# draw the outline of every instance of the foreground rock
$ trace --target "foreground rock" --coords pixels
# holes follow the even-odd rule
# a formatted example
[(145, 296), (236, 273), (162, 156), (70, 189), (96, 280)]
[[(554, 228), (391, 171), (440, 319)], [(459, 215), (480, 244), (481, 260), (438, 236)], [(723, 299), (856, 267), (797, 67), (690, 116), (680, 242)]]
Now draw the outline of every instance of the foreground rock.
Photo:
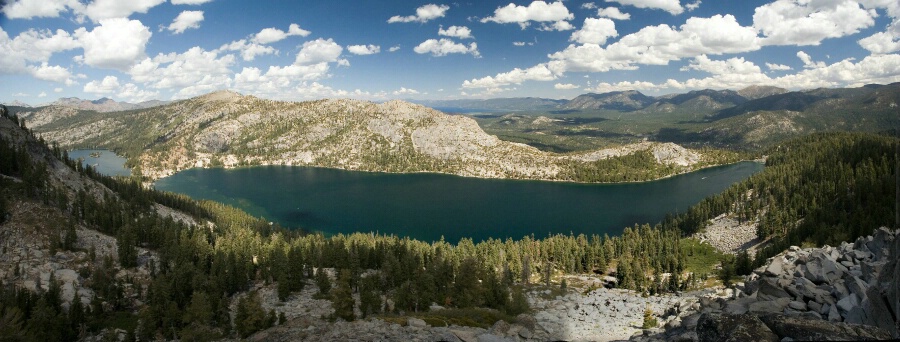
[[(793, 340), (882, 340), (900, 337), (900, 288), (896, 279), (900, 271), (900, 232), (881, 227), (871, 236), (858, 238), (854, 243), (843, 242), (839, 247), (806, 248), (792, 247), (787, 251), (768, 260), (767, 264), (755, 270), (746, 283), (738, 285), (733, 297), (726, 300), (701, 301), (701, 314), (686, 319), (698, 321), (695, 330), (699, 341), (782, 340), (789, 338)], [(643, 339), (668, 340), (681, 335), (689, 326), (669, 328), (664, 332)]]

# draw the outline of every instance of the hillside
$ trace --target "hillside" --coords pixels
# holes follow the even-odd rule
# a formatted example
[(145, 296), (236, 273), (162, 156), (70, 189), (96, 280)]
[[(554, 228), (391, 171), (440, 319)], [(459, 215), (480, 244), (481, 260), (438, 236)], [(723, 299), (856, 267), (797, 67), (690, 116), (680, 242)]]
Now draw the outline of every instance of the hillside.
[[(62, 150), (48, 147), (4, 114), (0, 121), (0, 255), (0, 318), (0, 338), (33, 340), (91, 340), (119, 338), (201, 340), (248, 338), (255, 340), (388, 339), (490, 340), (507, 339), (538, 341), (548, 340), (673, 339), (697, 340), (721, 332), (731, 313), (743, 310), (759, 317), (779, 339), (828, 328), (846, 338), (897, 336), (894, 330), (851, 324), (857, 322), (882, 326), (898, 318), (883, 313), (896, 305), (896, 282), (890, 278), (897, 266), (885, 260), (896, 253), (897, 235), (886, 228), (838, 248), (808, 249), (791, 248), (783, 257), (794, 264), (757, 261), (757, 274), (790, 280), (797, 269), (804, 275), (793, 279), (803, 288), (778, 280), (752, 279), (734, 289), (706, 290), (708, 274), (721, 259), (724, 270), (750, 267), (727, 257), (720, 259), (711, 247), (683, 238), (678, 230), (636, 226), (615, 237), (557, 235), (539, 239), (463, 241), (456, 245), (365, 233), (327, 237), (287, 231), (228, 207), (147, 190), (134, 183), (103, 177), (71, 160), (61, 160)], [(759, 205), (732, 205), (720, 198), (701, 204), (670, 222), (685, 230), (702, 227), (701, 221), (720, 209), (738, 217), (808, 213), (803, 221), (812, 227), (837, 217), (840, 223), (829, 230), (828, 241), (866, 235), (870, 225), (890, 216), (882, 204), (890, 197), (870, 189), (891, 189), (892, 177), (881, 177), (895, 161), (869, 157), (890, 149), (897, 139), (865, 135), (822, 135), (795, 141), (772, 155), (772, 171), (747, 182), (755, 188), (788, 193), (765, 201), (775, 207), (763, 211)], [(799, 190), (780, 190), (785, 177), (798, 186), (823, 177), (808, 168), (859, 184), (859, 192), (832, 191), (815, 184)], [(869, 195), (877, 205), (856, 207), (849, 219), (841, 219), (842, 211), (827, 207), (817, 212), (816, 202), (850, 210), (844, 199), (860, 203)], [(849, 162), (845, 168), (818, 168), (819, 153)], [(788, 231), (785, 242), (807, 242), (818, 237), (793, 233), (807, 230), (801, 225)], [(729, 201), (743, 200), (747, 184), (736, 185), (722, 196)], [(825, 278), (832, 295), (819, 295), (821, 289), (805, 285)], [(807, 291), (813, 296), (795, 304), (789, 291)], [(828, 319), (852, 322), (832, 324), (817, 317), (827, 308)], [(845, 267), (838, 272), (825, 267), (839, 261)], [(789, 197), (794, 194), (811, 199), (812, 205)], [(841, 285), (843, 278), (868, 282)], [(810, 156), (811, 163), (790, 153)], [(725, 270), (718, 277), (730, 280)]]
[[(544, 152), (530, 146), (504, 141), (486, 133), (470, 117), (450, 115), (422, 106), (400, 101), (393, 101), (381, 104), (352, 100), (324, 100), (305, 102), (277, 102), (229, 92), (219, 92), (148, 109), (109, 113), (76, 110), (63, 107), (49, 107), (35, 111), (24, 111), (16, 113), (46, 140), (59, 142), (64, 147), (99, 147), (111, 149), (129, 157), (128, 163), (140, 174), (153, 180), (192, 167), (259, 165), (305, 165), (369, 171), (400, 172), (440, 172), (472, 177), (590, 181), (630, 181), (654, 179), (725, 161), (721, 155), (706, 155), (674, 146), (651, 143), (623, 147), (631, 153), (605, 154), (635, 160), (629, 163), (615, 162), (617, 166), (602, 178), (580, 179), (578, 169), (593, 168), (606, 162), (590, 152), (564, 155)], [(651, 153), (652, 161), (644, 158), (644, 153)], [(661, 149), (668, 149), (667, 153), (655, 153)]]

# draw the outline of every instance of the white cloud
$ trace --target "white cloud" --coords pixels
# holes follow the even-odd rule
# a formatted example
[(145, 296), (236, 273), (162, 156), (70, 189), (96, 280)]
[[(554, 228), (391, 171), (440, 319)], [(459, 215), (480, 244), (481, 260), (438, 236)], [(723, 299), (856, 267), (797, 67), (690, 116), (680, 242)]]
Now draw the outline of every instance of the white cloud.
[(71, 8), (80, 8), (83, 6), (76, 0), (20, 0), (16, 1), (10, 1), (1, 11), (10, 19), (30, 19), (36, 17), (58, 17), (62, 11), (64, 12)]
[(311, 32), (300, 28), (298, 24), (291, 23), (289, 27), (289, 30), (286, 32), (276, 28), (266, 28), (262, 30), (254, 36), (253, 41), (260, 44), (270, 44), (284, 39), (290, 36), (298, 36), (305, 37), (312, 33)]
[(397, 46), (393, 46), (388, 49), (389, 52), (395, 52), (399, 50), (400, 50), (400, 45), (395, 45)]
[(524, 30), (531, 22), (552, 23), (550, 26), (544, 26), (545, 29), (567, 30), (575, 28), (566, 21), (573, 19), (574, 15), (568, 11), (563, 2), (556, 2), (548, 4), (540, 0), (532, 2), (527, 6), (519, 6), (511, 3), (504, 7), (497, 8), (492, 16), (481, 20), (482, 23), (491, 22), (502, 23), (518, 23)]
[(128, 102), (137, 103), (157, 99), (159, 98), (159, 91), (151, 91), (138, 86), (132, 83), (128, 83), (122, 86), (117, 96), (123, 100)]
[(743, 57), (731, 58), (723, 61), (717, 60), (712, 60), (705, 55), (701, 55), (694, 58), (694, 61), (684, 68), (688, 69), (702, 71), (716, 75), (731, 75), (736, 74), (740, 75), (757, 74), (761, 73), (761, 69), (753, 63), (745, 60)]
[(879, 32), (867, 37), (859, 40), (858, 44), (873, 54), (885, 54), (900, 51), (900, 37), (895, 36), (887, 32)]
[(829, 38), (837, 38), (856, 33), (861, 29), (870, 27), (874, 25), (874, 19), (878, 14), (873, 10), (867, 10), (861, 7), (855, 0), (779, 0), (756, 8), (753, 18), (753, 26), (759, 30), (765, 37), (763, 41), (764, 45), (818, 45), (823, 40)]
[(577, 85), (571, 84), (564, 84), (558, 83), (554, 85), (554, 89), (561, 90), (568, 90), (581, 88)]
[(56, 93), (59, 93), (63, 91), (65, 89), (58, 87), (56, 89), (55, 87), (53, 91)]
[(83, 91), (88, 93), (103, 94), (110, 94), (114, 93), (119, 90), (121, 86), (116, 76), (107, 76), (103, 78), (103, 80), (98, 82), (96, 80), (88, 82), (83, 88)]
[(324, 39), (320, 38), (312, 41), (305, 42), (297, 56), (294, 65), (312, 65), (321, 63), (336, 62), (338, 59), (344, 48), (337, 44), (331, 39)]
[(179, 14), (167, 28), (175, 34), (179, 34), (190, 28), (199, 28), (201, 23), (204, 19), (204, 11), (184, 11)]
[(440, 26), (438, 34), (442, 36), (454, 37), (464, 39), (475, 38), (471, 34), (471, 30), (464, 26), (452, 26), (445, 30)]
[(95, 0), (87, 5), (83, 13), (96, 22), (98, 22), (103, 19), (120, 18), (126, 18), (135, 13), (146, 13), (149, 9), (165, 2), (165, 0), (130, 0), (126, 1), (116, 0)]
[(630, 14), (621, 12), (619, 8), (615, 7), (610, 7), (606, 8), (599, 9), (597, 15), (600, 17), (604, 17), (619, 20), (630, 20)]
[(616, 83), (612, 83), (602, 82), (590, 88), (586, 88), (585, 91), (597, 93), (605, 93), (619, 91), (639, 90), (640, 91), (655, 90), (660, 88), (660, 87), (650, 82), (634, 81), (635, 82), (623, 81)]
[(521, 42), (518, 41), (511, 43), (515, 46), (525, 46), (526, 44), (526, 42)]
[(42, 98), (47, 97), (47, 93), (42, 91), (38, 96), (40, 98)]
[(552, 71), (550, 67), (546, 64), (540, 64), (533, 67), (526, 69), (515, 68), (509, 72), (497, 74), (496, 76), (488, 76), (480, 79), (466, 80), (461, 87), (466, 88), (482, 88), (484, 89), (499, 88), (514, 84), (520, 84), (526, 81), (550, 81), (558, 78), (558, 74)]
[(606, 0), (609, 2), (617, 2), (623, 5), (629, 5), (640, 8), (657, 9), (666, 11), (673, 15), (678, 15), (684, 12), (684, 10), (680, 4), (679, 0)]
[(48, 62), (50, 58), (54, 53), (74, 49), (81, 46), (74, 37), (67, 32), (62, 30), (50, 31), (51, 30), (38, 31), (31, 29), (21, 33), (10, 41), (8, 37), (0, 26), (0, 50), (4, 51), (0, 59), (0, 71), (7, 70), (14, 72), (22, 72), (25, 68), (26, 62)]
[(766, 66), (769, 70), (774, 71), (785, 71), (792, 70), (792, 68), (791, 67), (786, 65), (769, 63), (765, 63)]
[(94, 67), (115, 69), (125, 71), (145, 56), (145, 47), (152, 34), (147, 27), (137, 20), (130, 20), (122, 18), (100, 20), (100, 26), (96, 27), (91, 31), (81, 28), (77, 29), (74, 35), (84, 50), (84, 55), (79, 58), (86, 64)]
[(821, 62), (815, 63), (815, 67), (804, 70), (796, 74), (784, 76), (776, 79), (777, 84), (792, 88), (806, 89), (820, 87), (836, 87), (840, 86), (855, 87), (873, 83), (886, 84), (900, 81), (900, 55), (896, 54), (868, 56), (856, 63), (853, 59), (846, 59), (830, 65), (824, 66)]
[(581, 8), (586, 9), (595, 9), (597, 8), (596, 4), (595, 4), (591, 2), (587, 2), (582, 4)]
[(231, 83), (231, 68), (236, 58), (232, 55), (219, 56), (216, 51), (207, 51), (199, 47), (194, 47), (182, 53), (160, 54), (152, 58), (146, 58), (129, 69), (129, 73), (134, 81), (141, 83), (152, 89), (169, 89), (178, 90), (173, 98), (184, 98), (228, 87)]
[(29, 66), (30, 74), (37, 79), (61, 83), (68, 85), (71, 85), (75, 83), (71, 73), (68, 69), (60, 66), (50, 66), (46, 62), (38, 66)]
[(367, 55), (376, 54), (380, 52), (380, 46), (374, 45), (351, 45), (347, 47), (348, 52), (358, 55)]
[(569, 40), (572, 41), (583, 44), (593, 44), (604, 45), (608, 38), (616, 37), (618, 34), (615, 28), (615, 24), (612, 20), (605, 18), (586, 18), (581, 29), (572, 34)]
[(551, 59), (563, 62), (562, 68), (571, 71), (604, 72), (611, 70), (634, 70), (637, 64), (654, 65), (666, 65), (671, 61), (703, 54), (712, 55), (753, 51), (760, 48), (759, 41), (755, 29), (741, 26), (732, 15), (721, 16), (717, 15), (709, 18), (690, 18), (678, 30), (667, 25), (648, 26), (635, 33), (624, 36), (618, 41), (604, 48), (596, 44), (571, 45), (564, 50), (550, 55)]
[(702, 3), (702, 1), (700, 0), (696, 0), (695, 2), (688, 4), (685, 5), (685, 9), (688, 11), (692, 11), (698, 9)]
[(399, 88), (401, 89), (392, 92), (392, 94), (396, 96), (401, 95), (411, 95), (420, 94), (420, 92), (414, 89), (410, 89), (403, 87)]
[(416, 9), (416, 14), (408, 16), (394, 16), (388, 19), (387, 23), (395, 23), (399, 22), (403, 23), (408, 22), (418, 22), (423, 23), (436, 18), (444, 17), (446, 12), (450, 7), (446, 5), (426, 4)]
[(251, 61), (255, 60), (256, 56), (272, 54), (278, 53), (276, 49), (270, 46), (258, 44), (253, 42), (249, 42), (244, 39), (232, 42), (231, 43), (223, 45), (218, 49), (213, 51), (218, 52), (216, 53), (227, 51), (236, 51), (240, 52), (241, 56), (244, 61)]
[(812, 60), (811, 56), (806, 53), (803, 51), (798, 51), (796, 55), (803, 62), (804, 66), (804, 68), (810, 69), (811, 68), (821, 68), (825, 67), (825, 63), (823, 62), (816, 62)]
[(443, 56), (454, 53), (471, 54), (476, 57), (480, 57), (480, 53), (478, 52), (476, 43), (471, 43), (467, 46), (463, 44), (455, 42), (449, 39), (443, 38), (439, 40), (433, 39), (428, 39), (417, 46), (413, 49), (416, 53), (423, 54), (429, 53), (435, 56)]
[(213, 1), (214, 0), (171, 0), (172, 5), (199, 5)]

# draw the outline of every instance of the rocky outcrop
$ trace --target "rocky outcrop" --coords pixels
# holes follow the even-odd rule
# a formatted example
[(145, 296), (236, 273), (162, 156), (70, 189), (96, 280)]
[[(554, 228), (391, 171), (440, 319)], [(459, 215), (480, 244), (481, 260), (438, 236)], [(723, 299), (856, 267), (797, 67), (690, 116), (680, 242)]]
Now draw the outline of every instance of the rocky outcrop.
[[(725, 300), (701, 301), (701, 314), (697, 318), (696, 332), (699, 341), (760, 340), (872, 340), (898, 338), (900, 325), (897, 277), (900, 272), (900, 264), (897, 257), (900, 252), (900, 230), (896, 231), (880, 227), (872, 236), (861, 237), (852, 243), (843, 242), (840, 246), (802, 249), (796, 246), (768, 260), (767, 264), (755, 270), (745, 283), (738, 284), (733, 296)], [(668, 339), (684, 330), (672, 329), (651, 338)], [(734, 331), (752, 331), (758, 335), (740, 335)]]

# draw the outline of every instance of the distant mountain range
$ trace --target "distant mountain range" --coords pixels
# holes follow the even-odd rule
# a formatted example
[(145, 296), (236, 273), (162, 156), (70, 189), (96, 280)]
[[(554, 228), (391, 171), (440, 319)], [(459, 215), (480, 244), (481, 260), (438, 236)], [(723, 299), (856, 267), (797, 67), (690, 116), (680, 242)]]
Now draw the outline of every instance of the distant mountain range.
[(17, 100), (7, 104), (7, 106), (23, 107), (28, 108), (36, 108), (54, 106), (66, 107), (81, 110), (89, 110), (99, 112), (110, 112), (141, 109), (155, 107), (169, 103), (170, 101), (151, 100), (138, 103), (118, 102), (112, 99), (106, 97), (95, 100), (85, 100), (75, 97), (69, 97), (67, 98), (61, 98), (51, 103), (36, 106), (32, 106)]

